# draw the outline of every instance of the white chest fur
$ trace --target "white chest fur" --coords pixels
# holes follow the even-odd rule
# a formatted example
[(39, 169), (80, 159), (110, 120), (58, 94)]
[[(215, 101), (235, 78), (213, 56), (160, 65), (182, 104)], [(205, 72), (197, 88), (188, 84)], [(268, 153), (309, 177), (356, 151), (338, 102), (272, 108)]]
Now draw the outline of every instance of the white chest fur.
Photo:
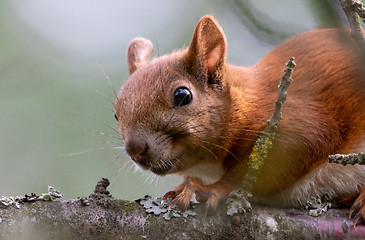
[(181, 176), (186, 177), (186, 176), (199, 178), (203, 183), (205, 185), (211, 184), (219, 180), (220, 180), (224, 173), (224, 169), (222, 164), (220, 163), (202, 163), (194, 166), (182, 172), (179, 172), (178, 175)]

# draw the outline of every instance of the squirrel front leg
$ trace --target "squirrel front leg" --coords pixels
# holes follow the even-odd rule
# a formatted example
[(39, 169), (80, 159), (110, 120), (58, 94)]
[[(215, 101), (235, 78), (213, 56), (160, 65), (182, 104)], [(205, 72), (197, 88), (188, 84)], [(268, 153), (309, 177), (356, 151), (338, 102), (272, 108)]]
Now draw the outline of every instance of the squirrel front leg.
[(191, 198), (195, 193), (196, 200), (199, 202), (205, 202), (206, 214), (213, 212), (217, 209), (218, 205), (227, 198), (230, 193), (235, 189), (239, 187), (244, 170), (240, 167), (237, 166), (232, 168), (225, 173), (220, 180), (212, 184), (204, 185), (200, 179), (193, 177), (186, 177), (183, 183), (178, 186), (174, 188), (174, 190), (169, 192), (164, 195), (163, 199), (171, 198), (172, 200), (170, 206), (176, 205), (182, 210), (186, 210), (190, 203)]

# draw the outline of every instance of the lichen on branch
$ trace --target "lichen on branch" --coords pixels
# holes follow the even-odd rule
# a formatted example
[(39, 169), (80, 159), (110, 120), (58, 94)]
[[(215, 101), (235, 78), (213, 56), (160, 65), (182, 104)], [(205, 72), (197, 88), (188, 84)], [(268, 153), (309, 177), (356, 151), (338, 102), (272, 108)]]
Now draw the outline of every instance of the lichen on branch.
[(365, 9), (363, 6), (362, 2), (359, 0), (340, 0), (341, 5), (346, 15), (349, 22), (349, 24), (351, 28), (351, 35), (357, 42), (362, 51), (365, 52), (365, 38), (362, 27), (361, 28), (360, 18), (360, 16), (365, 24)]
[(248, 171), (245, 176), (245, 180), (244, 184), (248, 184), (246, 182), (248, 179), (251, 183), (249, 189), (247, 189), (247, 185), (243, 185), (247, 191), (251, 191), (256, 181), (256, 179), (272, 146), (272, 143), (275, 138), (276, 130), (278, 125), (281, 120), (282, 116), (282, 107), (286, 99), (287, 95), (287, 90), (289, 86), (293, 80), (291, 77), (295, 67), (294, 56), (287, 63), (282, 78), (278, 87), (279, 89), (279, 94), (275, 104), (275, 109), (273, 114), (268, 121), (267, 126), (261, 133), (256, 141), (251, 154), (250, 154), (248, 163), (249, 167)]
[(287, 95), (287, 89), (293, 80), (291, 76), (294, 70), (295, 65), (294, 57), (292, 57), (286, 64), (282, 78), (278, 87), (279, 89), (279, 94), (275, 104), (275, 109), (273, 114), (267, 123), (267, 126), (260, 134), (254, 145), (252, 152), (249, 156), (248, 165), (248, 170), (245, 176), (241, 187), (231, 193), (227, 201), (228, 209), (227, 214), (232, 215), (239, 212), (243, 212), (250, 210), (251, 206), (248, 199), (252, 197), (252, 191), (265, 160), (272, 146), (272, 143), (275, 138), (276, 130), (282, 116), (282, 107)]
[(338, 154), (330, 155), (328, 158), (329, 162), (331, 163), (335, 163), (345, 165), (349, 164), (351, 165), (358, 164), (365, 165), (365, 154), (363, 153), (354, 153), (350, 154)]

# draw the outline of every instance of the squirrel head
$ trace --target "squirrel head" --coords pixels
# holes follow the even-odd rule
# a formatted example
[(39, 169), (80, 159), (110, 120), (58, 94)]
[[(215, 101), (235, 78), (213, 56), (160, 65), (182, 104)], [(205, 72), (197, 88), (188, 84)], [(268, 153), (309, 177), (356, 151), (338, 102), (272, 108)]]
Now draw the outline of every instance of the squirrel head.
[(230, 101), (230, 94), (229, 87), (225, 81), (226, 75), (226, 63), (227, 47), (226, 38), (221, 28), (212, 16), (204, 16), (199, 22), (195, 29), (191, 42), (188, 48), (176, 51), (170, 54), (150, 60), (154, 45), (149, 40), (142, 38), (135, 38), (129, 45), (127, 56), (130, 76), (121, 89), (115, 101), (116, 116), (120, 133), (124, 141), (126, 151), (133, 161), (142, 168), (159, 175), (182, 172), (199, 163), (214, 162), (220, 161), (226, 152), (221, 144), (225, 142), (224, 135)]

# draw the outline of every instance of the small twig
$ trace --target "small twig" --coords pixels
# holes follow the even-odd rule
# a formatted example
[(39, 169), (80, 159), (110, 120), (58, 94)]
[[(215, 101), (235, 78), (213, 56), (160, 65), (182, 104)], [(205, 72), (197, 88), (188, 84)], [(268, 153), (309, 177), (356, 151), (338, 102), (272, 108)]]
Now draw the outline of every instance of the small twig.
[(2, 196), (0, 199), (0, 208), (5, 208), (10, 206), (14, 206), (19, 209), (20, 207), (20, 203), (30, 202), (43, 201), (53, 201), (57, 199), (63, 198), (63, 193), (62, 193), (51, 186), (48, 186), (48, 191), (47, 193), (43, 193), (39, 196), (34, 193), (32, 193), (29, 195), (25, 194), (25, 196), (9, 196), (11, 197)]
[(357, 14), (361, 17), (364, 23), (365, 23), (365, 9), (362, 2), (359, 0), (353, 0), (353, 5), (356, 10)]
[(360, 0), (340, 0), (340, 2), (345, 13), (348, 19), (351, 29), (351, 35), (358, 43), (360, 47), (364, 52), (365, 50), (365, 38), (362, 27), (361, 28), (360, 18), (360, 16), (365, 23), (365, 9), (362, 4)]
[(331, 163), (336, 163), (344, 165), (350, 164), (351, 165), (358, 164), (365, 165), (365, 155), (364, 153), (360, 153), (356, 154), (355, 153), (351, 154), (339, 154), (331, 155), (328, 157), (328, 161)]
[(287, 89), (293, 80), (291, 77), (295, 64), (293, 56), (287, 63), (279, 87), (279, 94), (276, 101), (274, 113), (268, 121), (267, 126), (261, 133), (256, 141), (251, 154), (250, 154), (248, 162), (248, 170), (245, 176), (241, 187), (231, 193), (229, 199), (227, 200), (228, 208), (227, 214), (232, 215), (239, 212), (245, 212), (246, 210), (250, 210), (251, 206), (248, 199), (252, 197), (252, 191), (265, 160), (272, 146), (272, 143), (275, 137), (276, 130), (281, 118), (282, 114), (281, 112), (283, 103), (285, 102), (287, 94)]
[(274, 140), (277, 127), (281, 119), (282, 114), (281, 112), (283, 103), (285, 102), (287, 94), (287, 90), (292, 81), (291, 76), (294, 70), (292, 69), (295, 67), (294, 56), (287, 62), (279, 87), (279, 94), (275, 106), (275, 110), (273, 114), (269, 120), (267, 126), (260, 135), (256, 141), (252, 152), (249, 157), (248, 163), (249, 167), (248, 171), (245, 176), (244, 185), (246, 190), (251, 191), (253, 187), (256, 182), (257, 177), (262, 167), (267, 156), (268, 152), (271, 148), (273, 140)]

